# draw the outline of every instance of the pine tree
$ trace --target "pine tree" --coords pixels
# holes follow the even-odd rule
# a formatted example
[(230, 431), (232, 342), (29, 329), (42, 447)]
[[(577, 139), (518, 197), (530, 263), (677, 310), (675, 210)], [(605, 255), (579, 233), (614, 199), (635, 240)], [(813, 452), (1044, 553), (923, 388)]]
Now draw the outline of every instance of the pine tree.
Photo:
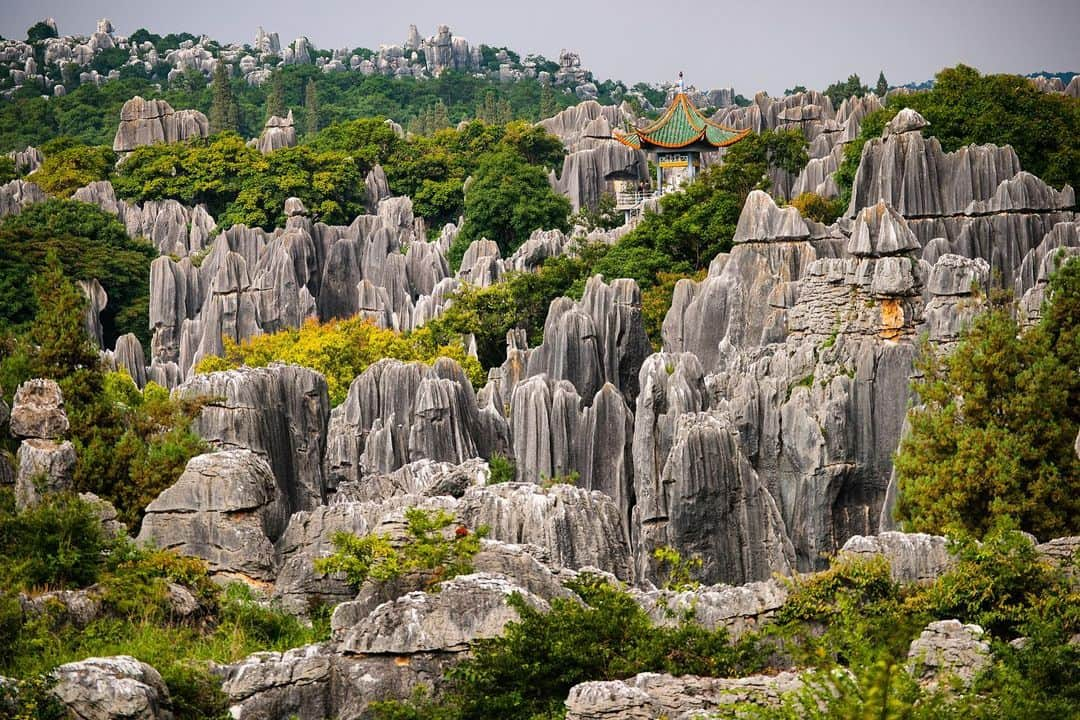
[(496, 123), (502, 125), (511, 122), (513, 119), (513, 109), (510, 103), (507, 99), (504, 98), (499, 100), (497, 107), (496, 118)]
[(309, 79), (305, 89), (306, 131), (308, 135), (312, 135), (318, 132), (320, 125), (320, 111), (316, 85), (313, 79)]
[(888, 90), (888, 84), (883, 72), (881, 71), (875, 87), (875, 94), (879, 97), (884, 97)]
[(540, 91), (539, 110), (541, 120), (549, 118), (558, 113), (558, 105), (554, 93), (549, 84), (543, 84)]
[(284, 92), (284, 79), (281, 71), (279, 70), (274, 72), (271, 78), (271, 85), (266, 102), (267, 118), (272, 116), (285, 117), (287, 111), (285, 103)]
[(430, 125), (428, 131), (433, 132), (449, 128), (451, 124), (449, 119), (448, 110), (446, 106), (440, 98), (431, 111)]
[(238, 131), (238, 105), (231, 87), (229, 67), (223, 62), (219, 61), (215, 68), (213, 82), (213, 90), (209, 121), (211, 132), (215, 133), (227, 130)]
[[(68, 399), (69, 403), (80, 400), (82, 392), (93, 393), (95, 383), (87, 382), (88, 373), (96, 376), (100, 361), (99, 354), (86, 329), (85, 322), (87, 299), (77, 286), (64, 275), (63, 268), (55, 253), (50, 251), (46, 259), (46, 266), (31, 282), (38, 307), (29, 335), (32, 345), (36, 347), (32, 362), (32, 370), (35, 376), (52, 378), (61, 381), (72, 377), (76, 396)], [(65, 397), (73, 393), (64, 386)]]

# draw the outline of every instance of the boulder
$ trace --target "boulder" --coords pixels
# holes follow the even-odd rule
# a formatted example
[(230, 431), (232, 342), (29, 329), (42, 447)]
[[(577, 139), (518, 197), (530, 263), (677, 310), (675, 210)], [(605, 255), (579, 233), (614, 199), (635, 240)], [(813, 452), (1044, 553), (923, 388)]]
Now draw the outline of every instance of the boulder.
[(64, 408), (63, 394), (56, 382), (48, 379), (32, 379), (24, 382), (16, 390), (10, 415), (10, 431), (14, 437), (23, 438), (57, 439), (68, 431), (69, 425)]
[(777, 706), (785, 694), (797, 691), (804, 686), (798, 673), (783, 672), (776, 675), (756, 675), (735, 679), (688, 676), (676, 677), (666, 674), (642, 673), (626, 680), (584, 682), (571, 688), (566, 703), (566, 720), (654, 720), (660, 717), (686, 719), (702, 716), (714, 711), (748, 705), (757, 706)]
[(272, 471), (264, 458), (248, 450), (226, 450), (192, 457), (179, 479), (147, 506), (138, 541), (174, 550), (181, 555), (201, 558), (207, 562), (212, 573), (264, 581), (273, 581), (277, 564), (272, 542), (284, 531), (286, 516)]
[(548, 608), (547, 602), (501, 576), (478, 573), (457, 577), (441, 583), (437, 593), (413, 592), (378, 607), (361, 623), (343, 632), (339, 650), (346, 654), (379, 654), (402, 655), (431, 652), (463, 652), (475, 640), (500, 636), (506, 624), (519, 619), (518, 613), (507, 601), (515, 592), (531, 607), (545, 612)]
[(990, 646), (982, 628), (977, 625), (966, 625), (955, 619), (931, 622), (911, 644), (908, 654), (908, 670), (918, 679), (920, 684), (930, 692), (950, 687), (953, 682), (959, 682), (962, 687), (968, 688), (977, 674), (991, 662)]
[(70, 491), (73, 486), (73, 474), (76, 462), (76, 454), (73, 446), (68, 440), (61, 443), (51, 440), (31, 438), (22, 441), (17, 454), (18, 471), (15, 482), (16, 506), (21, 509), (37, 505), (45, 495)]
[(59, 666), (54, 672), (55, 684), (51, 692), (69, 709), (73, 717), (83, 720), (172, 720), (171, 702), (167, 688), (159, 673), (154, 668), (129, 656), (116, 656), (88, 659)]
[(184, 110), (177, 112), (165, 100), (144, 100), (140, 95), (126, 101), (121, 111), (121, 121), (113, 141), (113, 150), (120, 153), (130, 152), (140, 146), (158, 143), (173, 143), (195, 138), (207, 137), (210, 133), (209, 122), (201, 112), (194, 110)]
[(917, 533), (906, 533), (889, 531), (873, 536), (854, 535), (845, 542), (841, 552), (845, 555), (858, 556), (881, 555), (889, 561), (893, 580), (904, 583), (931, 582), (941, 576), (953, 566), (955, 560), (948, 550), (948, 541), (946, 537)]

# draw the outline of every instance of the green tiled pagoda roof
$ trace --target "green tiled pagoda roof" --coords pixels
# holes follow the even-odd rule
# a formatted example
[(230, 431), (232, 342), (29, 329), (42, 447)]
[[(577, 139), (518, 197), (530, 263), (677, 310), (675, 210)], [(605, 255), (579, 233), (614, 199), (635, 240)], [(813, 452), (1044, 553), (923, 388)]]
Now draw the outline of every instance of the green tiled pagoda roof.
[(626, 133), (615, 133), (615, 138), (624, 144), (636, 149), (655, 147), (667, 149), (679, 149), (703, 142), (717, 148), (729, 146), (745, 137), (751, 130), (738, 130), (720, 125), (711, 121), (695, 108), (684, 93), (678, 93), (663, 116), (649, 126)]

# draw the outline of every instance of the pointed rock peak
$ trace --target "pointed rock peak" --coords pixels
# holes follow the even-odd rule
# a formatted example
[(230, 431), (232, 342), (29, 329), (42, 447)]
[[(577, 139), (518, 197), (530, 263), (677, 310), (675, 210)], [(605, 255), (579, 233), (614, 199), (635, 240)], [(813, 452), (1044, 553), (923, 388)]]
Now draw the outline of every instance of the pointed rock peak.
[(894, 209), (882, 200), (875, 205), (865, 208), (857, 216), (847, 247), (849, 253), (858, 256), (878, 257), (899, 254), (920, 249), (921, 245), (903, 217)]
[(897, 135), (909, 132), (919, 131), (931, 125), (922, 115), (913, 109), (909, 108), (904, 108), (887, 124), (883, 137), (890, 135)]
[(779, 208), (766, 192), (754, 189), (748, 196), (740, 216), (733, 243), (779, 241), (809, 239), (810, 235), (809, 228), (797, 209), (793, 207)]

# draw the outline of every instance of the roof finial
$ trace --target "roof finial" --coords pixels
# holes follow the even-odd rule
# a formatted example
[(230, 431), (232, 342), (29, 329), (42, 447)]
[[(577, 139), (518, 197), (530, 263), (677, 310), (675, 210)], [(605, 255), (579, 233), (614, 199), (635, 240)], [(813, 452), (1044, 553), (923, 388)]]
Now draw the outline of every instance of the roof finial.
[(684, 76), (682, 71), (678, 73), (679, 80), (678, 84), (680, 93), (685, 93)]

